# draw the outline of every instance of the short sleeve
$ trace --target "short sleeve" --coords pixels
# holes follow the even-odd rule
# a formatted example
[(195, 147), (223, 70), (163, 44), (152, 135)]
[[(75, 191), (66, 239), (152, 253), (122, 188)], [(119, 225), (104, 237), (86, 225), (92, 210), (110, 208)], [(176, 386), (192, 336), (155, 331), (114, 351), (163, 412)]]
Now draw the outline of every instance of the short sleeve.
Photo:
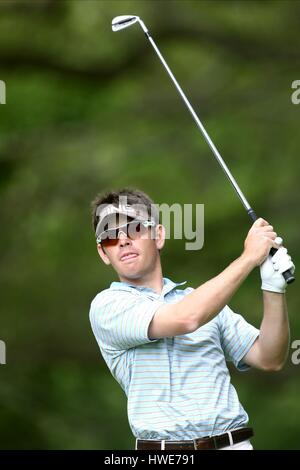
[(236, 368), (240, 371), (245, 371), (251, 368), (250, 366), (242, 361), (243, 357), (247, 354), (256, 339), (259, 335), (260, 331), (245, 320), (241, 315), (234, 312), (227, 306), (225, 306), (218, 316), (221, 341), (221, 345), (225, 355), (226, 360), (233, 362)]
[(115, 292), (108, 295), (101, 296), (101, 294), (95, 298), (91, 305), (90, 312), (90, 320), (92, 329), (100, 348), (107, 350), (125, 350), (147, 343), (153, 342), (158, 340), (150, 340), (148, 336), (148, 331), (150, 323), (156, 311), (164, 302), (153, 299), (135, 295), (129, 292), (120, 294)]

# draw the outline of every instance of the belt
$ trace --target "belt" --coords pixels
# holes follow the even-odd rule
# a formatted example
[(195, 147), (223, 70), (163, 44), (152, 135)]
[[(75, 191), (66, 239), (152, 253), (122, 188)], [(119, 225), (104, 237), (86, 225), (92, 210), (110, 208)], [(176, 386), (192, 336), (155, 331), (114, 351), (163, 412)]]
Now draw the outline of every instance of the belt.
[(235, 444), (251, 438), (254, 434), (252, 428), (242, 428), (230, 431), (223, 434), (210, 437), (209, 436), (190, 440), (175, 441), (167, 440), (146, 440), (136, 439), (136, 450), (208, 450), (215, 450)]

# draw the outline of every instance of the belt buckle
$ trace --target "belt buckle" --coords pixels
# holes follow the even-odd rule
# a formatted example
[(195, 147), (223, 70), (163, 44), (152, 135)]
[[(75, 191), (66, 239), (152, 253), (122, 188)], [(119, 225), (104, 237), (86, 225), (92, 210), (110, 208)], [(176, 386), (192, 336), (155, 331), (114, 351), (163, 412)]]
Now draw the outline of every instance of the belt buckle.
[[(230, 446), (234, 445), (233, 436), (232, 438), (232, 433), (230, 431), (226, 431), (223, 436), (227, 435), (229, 443), (228, 446)], [(217, 451), (220, 448), (218, 442), (218, 437), (221, 437), (217, 435), (213, 436), (215, 435), (211, 436), (211, 437), (213, 441), (214, 447)], [(226, 445), (225, 447), (227, 447)]]

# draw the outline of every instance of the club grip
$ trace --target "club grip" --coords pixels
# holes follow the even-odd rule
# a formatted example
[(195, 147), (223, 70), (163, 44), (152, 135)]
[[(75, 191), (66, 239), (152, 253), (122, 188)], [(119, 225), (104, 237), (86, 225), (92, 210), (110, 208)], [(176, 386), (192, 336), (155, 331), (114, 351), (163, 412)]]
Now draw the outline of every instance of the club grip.
[[(290, 284), (295, 281), (295, 277), (294, 276), (290, 270), (286, 270), (286, 271), (282, 273), (283, 276), (287, 284)], [(254, 223), (258, 218), (255, 212), (251, 207), (247, 212)], [(272, 256), (278, 251), (276, 248), (272, 247), (270, 251), (271, 256)]]

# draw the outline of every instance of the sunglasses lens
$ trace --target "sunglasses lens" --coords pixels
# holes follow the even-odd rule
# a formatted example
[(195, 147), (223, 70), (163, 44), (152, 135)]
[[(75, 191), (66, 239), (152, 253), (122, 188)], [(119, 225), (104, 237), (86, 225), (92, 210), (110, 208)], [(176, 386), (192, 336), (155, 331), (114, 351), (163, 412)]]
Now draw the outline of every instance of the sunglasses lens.
[(116, 238), (112, 239), (108, 238), (104, 238), (106, 239), (101, 240), (101, 245), (105, 247), (109, 247), (114, 246), (118, 243), (118, 239)]
[(144, 235), (148, 232), (148, 227), (146, 227), (140, 222), (131, 222), (127, 224), (116, 229), (108, 230), (105, 232), (104, 236), (101, 241), (102, 246), (113, 246), (118, 243), (119, 235), (120, 231), (125, 234), (128, 238), (133, 239), (137, 239)]
[(106, 230), (106, 232), (104, 232), (104, 234), (101, 240), (101, 244), (106, 247), (109, 246), (113, 246), (117, 244), (118, 242), (118, 231), (117, 229), (114, 229), (110, 230)]

